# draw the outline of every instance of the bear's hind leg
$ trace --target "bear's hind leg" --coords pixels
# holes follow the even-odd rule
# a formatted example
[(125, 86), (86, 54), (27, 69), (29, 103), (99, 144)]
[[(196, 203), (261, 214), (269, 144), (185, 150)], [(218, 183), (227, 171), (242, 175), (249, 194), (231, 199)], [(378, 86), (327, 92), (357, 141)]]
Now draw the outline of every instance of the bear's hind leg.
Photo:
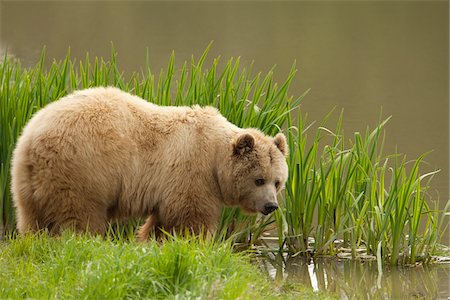
[(94, 235), (99, 235), (104, 236), (107, 228), (107, 214), (100, 204), (95, 204), (87, 199), (83, 199), (82, 195), (73, 193), (70, 197), (67, 193), (65, 198), (53, 199), (52, 203), (61, 203), (59, 209), (51, 212), (47, 217), (46, 227), (49, 227), (50, 233), (58, 235), (60, 234), (65, 230), (72, 230), (79, 234), (88, 233)]
[(39, 229), (39, 222), (35, 212), (29, 207), (25, 205), (23, 205), (19, 202), (18, 201), (16, 205), (17, 221), (17, 228), (19, 233), (24, 234), (28, 232), (37, 232)]
[(107, 224), (105, 217), (99, 214), (95, 215), (91, 215), (86, 218), (76, 218), (70, 217), (51, 224), (50, 229), (51, 234), (60, 234), (66, 230), (71, 230), (81, 234), (86, 233), (103, 236), (105, 235)]

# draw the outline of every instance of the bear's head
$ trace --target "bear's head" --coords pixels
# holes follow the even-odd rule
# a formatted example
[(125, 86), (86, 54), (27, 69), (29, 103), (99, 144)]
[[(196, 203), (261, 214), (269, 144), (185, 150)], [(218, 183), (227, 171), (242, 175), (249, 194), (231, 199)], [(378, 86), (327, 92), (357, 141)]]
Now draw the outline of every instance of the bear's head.
[(229, 150), (230, 160), (228, 166), (230, 166), (227, 178), (227, 192), (224, 198), (225, 204), (241, 207), (245, 213), (255, 213), (259, 212), (265, 215), (269, 214), (278, 208), (277, 197), (277, 193), (283, 189), (288, 176), (288, 169), (285, 157), (287, 156), (288, 152), (285, 136), (280, 133), (273, 137), (267, 136), (255, 129), (246, 129), (238, 133), (233, 140)]

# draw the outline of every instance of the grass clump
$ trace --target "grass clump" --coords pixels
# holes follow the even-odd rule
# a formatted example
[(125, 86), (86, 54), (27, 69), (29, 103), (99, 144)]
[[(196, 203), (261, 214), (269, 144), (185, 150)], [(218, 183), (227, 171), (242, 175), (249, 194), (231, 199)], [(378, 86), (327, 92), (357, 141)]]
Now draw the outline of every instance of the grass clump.
[(305, 256), (335, 255), (343, 251), (347, 252), (351, 258), (358, 258), (363, 254), (392, 265), (400, 265), (431, 261), (432, 256), (439, 248), (440, 235), (444, 229), (445, 212), (450, 204), (450, 200), (443, 211), (439, 210), (436, 202), (431, 202), (429, 181), (438, 171), (421, 174), (419, 170), (426, 155), (422, 155), (417, 160), (407, 161), (404, 155), (384, 155), (384, 127), (390, 118), (380, 122), (373, 131), (368, 129), (365, 134), (355, 133), (352, 139), (346, 139), (341, 127), (342, 113), (335, 130), (331, 130), (320, 124), (313, 136), (312, 142), (308, 141), (308, 128), (299, 114), (296, 127), (290, 126), (289, 137), (290, 149), (297, 149), (288, 159), (290, 179), (286, 187), (286, 197), (282, 211), (276, 213), (277, 223), (282, 225), (279, 229), (280, 242), (284, 242), (290, 254)]
[(216, 243), (195, 238), (171, 238), (162, 244), (138, 244), (134, 242), (114, 241), (74, 234), (67, 232), (58, 238), (50, 238), (45, 234), (29, 235), (18, 238), (10, 238), (0, 244), (0, 294), (7, 299), (25, 298), (42, 299), (56, 298), (69, 299), (112, 299), (135, 298), (165, 299), (178, 298), (245, 299), (272, 297), (278, 296), (265, 277), (255, 266), (251, 265), (247, 256), (242, 253), (233, 253), (230, 243)]

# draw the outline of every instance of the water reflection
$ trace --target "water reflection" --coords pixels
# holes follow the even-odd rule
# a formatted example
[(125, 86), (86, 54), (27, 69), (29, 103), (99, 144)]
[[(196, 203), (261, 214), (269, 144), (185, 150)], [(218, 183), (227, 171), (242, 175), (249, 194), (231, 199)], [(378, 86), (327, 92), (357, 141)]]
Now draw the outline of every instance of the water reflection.
[(378, 271), (376, 261), (337, 260), (333, 258), (322, 258), (312, 261), (301, 258), (292, 258), (285, 260), (278, 256), (264, 261), (263, 264), (270, 276), (278, 282), (285, 280), (292, 284), (299, 284), (317, 291), (325, 291), (336, 295), (342, 299), (443, 299), (447, 299), (450, 295), (450, 265), (446, 264), (430, 266), (404, 267), (385, 267), (380, 275)]

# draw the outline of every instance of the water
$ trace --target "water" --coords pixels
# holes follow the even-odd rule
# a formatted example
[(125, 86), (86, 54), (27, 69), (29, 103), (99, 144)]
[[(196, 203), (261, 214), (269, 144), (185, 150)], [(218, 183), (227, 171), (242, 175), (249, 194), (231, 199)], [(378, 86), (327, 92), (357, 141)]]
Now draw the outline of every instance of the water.
[[(364, 132), (367, 125), (375, 126), (382, 110), (384, 117), (393, 116), (387, 127), (386, 153), (398, 151), (412, 159), (429, 150), (434, 150), (426, 158), (427, 164), (421, 172), (442, 169), (432, 182), (435, 192), (429, 193), (436, 199), (438, 193), (442, 204), (449, 198), (449, 3), (444, 1), (360, 1), (238, 2), (172, 1), (164, 2), (142, 1), (0, 1), (0, 53), (5, 50), (21, 59), (25, 66), (35, 65), (44, 44), (47, 48), (47, 57), (60, 59), (65, 56), (69, 46), (74, 57), (83, 59), (86, 51), (93, 55), (109, 57), (112, 43), (119, 54), (119, 66), (128, 74), (144, 66), (147, 48), (152, 68), (156, 73), (166, 64), (171, 51), (175, 51), (179, 69), (183, 60), (189, 60), (191, 55), (198, 57), (211, 40), (215, 40), (209, 57), (220, 55), (225, 59), (240, 56), (242, 65), (253, 65), (253, 71), (267, 72), (276, 63), (275, 76), (277, 81), (283, 80), (295, 60), (299, 72), (290, 91), (295, 96), (311, 88), (301, 107), (310, 120), (320, 120), (332, 109), (345, 110), (343, 127), (347, 136), (356, 131)], [(288, 263), (284, 274), (291, 280), (309, 285), (315, 289), (333, 290), (344, 298), (365, 298), (369, 295), (378, 295), (383, 298), (407, 297), (446, 298), (449, 294), (449, 267), (401, 269), (386, 271), (380, 279), (372, 264), (359, 262), (321, 263), (313, 266), (298, 262)], [(328, 124), (333, 124), (337, 117), (337, 112)]]
[(450, 294), (450, 287), (449, 283), (450, 269), (448, 264), (429, 266), (405, 267), (385, 267), (380, 274), (375, 261), (361, 261), (339, 260), (328, 258), (318, 259), (314, 262), (299, 258), (294, 258), (284, 261), (279, 257), (269, 260), (263, 260), (262, 263), (271, 277), (277, 282), (286, 281), (292, 284), (300, 284), (315, 291), (323, 291), (338, 296), (343, 299), (446, 299)]

